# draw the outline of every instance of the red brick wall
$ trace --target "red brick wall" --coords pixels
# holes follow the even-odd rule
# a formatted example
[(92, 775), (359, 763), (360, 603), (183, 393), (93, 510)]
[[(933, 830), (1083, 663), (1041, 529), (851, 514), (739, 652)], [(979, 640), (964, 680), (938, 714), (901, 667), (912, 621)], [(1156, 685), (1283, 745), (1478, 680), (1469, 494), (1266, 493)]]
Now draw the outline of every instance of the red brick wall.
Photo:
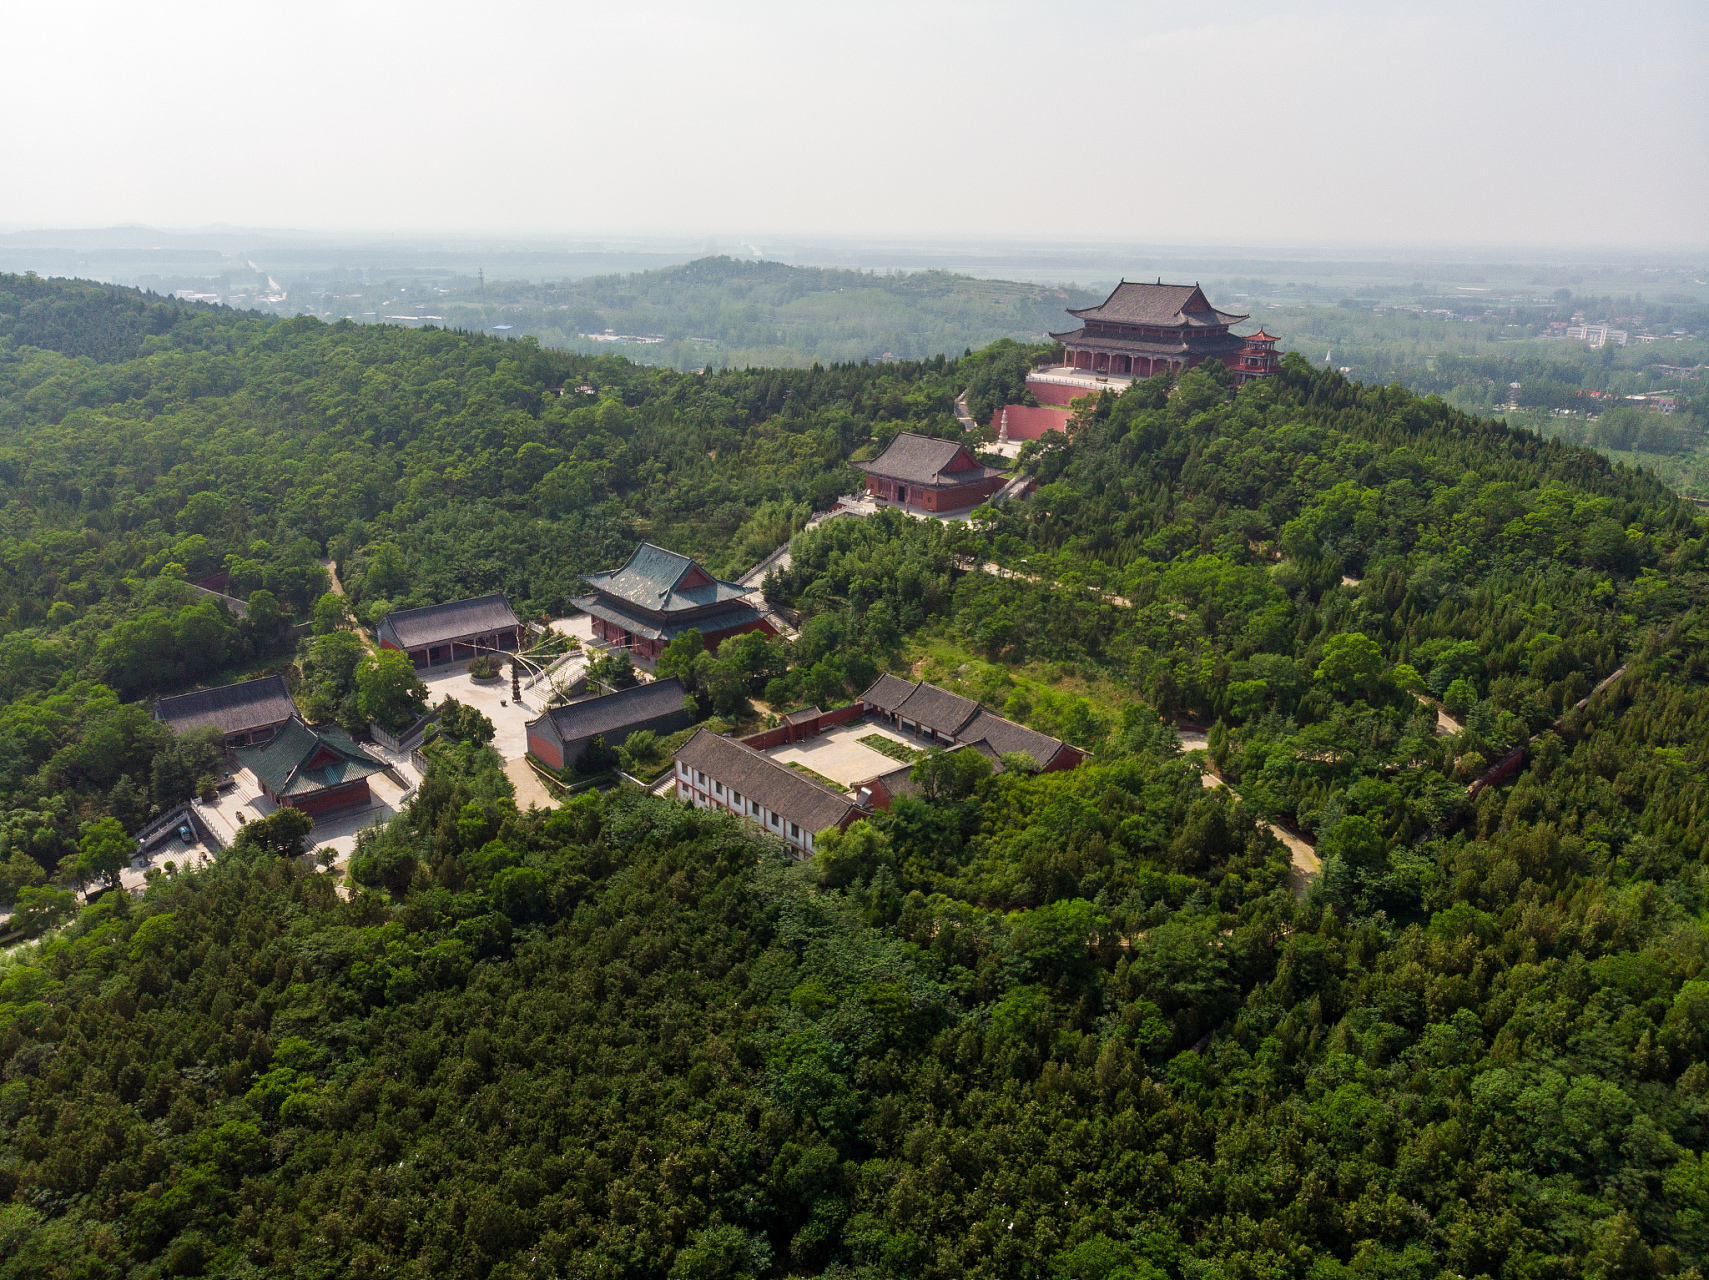
[(1070, 770), (1079, 766), (1086, 758), (1085, 753), (1064, 743), (1052, 760), (1043, 768), (1042, 772), (1049, 772)]
[(762, 617), (749, 624), (717, 632), (704, 638), (709, 651), (716, 653), (718, 647), (724, 640), (736, 635), (758, 631), (762, 631), (769, 635), (777, 635), (777, 628)]
[(942, 512), (968, 510), (1002, 489), (1006, 482), (999, 476), (975, 484), (951, 490), (932, 490), (925, 493), (923, 502), (919, 504), (923, 509)]
[(1006, 412), (1007, 416), (1007, 432), (1010, 440), (1030, 440), (1040, 438), (1050, 431), (1054, 430), (1066, 432), (1069, 419), (1072, 415), (1067, 411), (1055, 408), (1009, 405), (995, 411), (990, 425), (993, 430), (999, 430)]
[(560, 749), (555, 741), (541, 734), (538, 730), (530, 729), (527, 735), (527, 752), (556, 771), (564, 767)]
[[(791, 741), (789, 725), (782, 724), (739, 740), (758, 750), (767, 750)], [(865, 713), (863, 704), (856, 702), (847, 706), (822, 713), (818, 720), (818, 729), (823, 729), (860, 720)], [(798, 726), (793, 741), (812, 736), (813, 732), (803, 732)]]
[(788, 741), (788, 726), (782, 724), (739, 740), (745, 744), (757, 750), (767, 750), (783, 744)]
[(372, 799), (367, 779), (361, 779), (356, 783), (312, 796), (285, 801), (289, 806), (310, 814), (321, 813), (331, 810), (368, 803)]
[(1066, 407), (1076, 398), (1094, 393), (1083, 388), (1051, 383), (1029, 381), (1026, 385), (1040, 405), (1061, 406)]

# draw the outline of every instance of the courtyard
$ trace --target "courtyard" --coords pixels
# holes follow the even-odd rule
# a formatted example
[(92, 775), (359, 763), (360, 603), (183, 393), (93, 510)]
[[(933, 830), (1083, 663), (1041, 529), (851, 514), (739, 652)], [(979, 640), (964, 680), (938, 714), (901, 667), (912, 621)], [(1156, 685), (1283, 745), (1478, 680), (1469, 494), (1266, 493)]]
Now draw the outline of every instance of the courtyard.
[[(380, 761), (393, 769), (408, 785), (401, 786), (384, 772), (368, 778), (371, 799), (369, 805), (316, 817), (307, 841), (309, 854), (328, 847), (336, 854), (335, 866), (345, 866), (354, 849), (357, 835), (364, 828), (389, 821), (413, 792), (416, 780), (413, 771), (393, 758)], [(230, 846), (246, 823), (271, 816), (278, 808), (263, 792), (257, 779), (248, 769), (239, 769), (233, 776), (235, 787), (219, 795), (213, 804), (196, 803), (197, 812), (224, 844)], [(154, 865), (162, 865), (168, 845), (155, 854)], [(378, 757), (385, 753), (372, 752)]]
[(904, 763), (866, 745), (859, 739), (876, 735), (923, 754), (923, 745), (874, 721), (864, 719), (850, 724), (832, 727), (809, 739), (772, 748), (764, 754), (783, 764), (797, 763), (845, 788), (901, 767)]

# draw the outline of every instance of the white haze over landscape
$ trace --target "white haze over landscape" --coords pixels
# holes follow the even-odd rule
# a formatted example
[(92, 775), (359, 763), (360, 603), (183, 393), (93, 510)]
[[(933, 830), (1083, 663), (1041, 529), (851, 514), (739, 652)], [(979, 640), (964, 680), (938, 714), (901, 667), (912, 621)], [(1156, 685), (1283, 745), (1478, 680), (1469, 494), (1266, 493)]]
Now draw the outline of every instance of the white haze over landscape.
[(1709, 6), (1698, 4), (843, 4), (39, 4), (9, 7), (0, 107), (15, 125), (0, 136), (0, 231), (141, 224), (164, 228), (287, 227), (304, 232), (569, 236), (893, 236), (1027, 241), (1330, 246), (1514, 246), (1694, 253), (1709, 244)]

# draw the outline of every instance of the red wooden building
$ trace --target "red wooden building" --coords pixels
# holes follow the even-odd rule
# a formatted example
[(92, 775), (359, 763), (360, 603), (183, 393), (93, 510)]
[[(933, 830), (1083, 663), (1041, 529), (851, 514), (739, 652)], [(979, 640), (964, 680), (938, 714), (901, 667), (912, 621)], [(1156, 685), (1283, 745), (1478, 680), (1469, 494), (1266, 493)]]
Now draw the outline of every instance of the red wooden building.
[(867, 473), (867, 494), (924, 513), (937, 514), (968, 511), (1001, 490), (1006, 482), (1001, 472), (981, 464), (967, 447), (956, 442), (905, 432), (898, 434), (877, 459), (853, 464)]
[(337, 727), (313, 729), (298, 719), (289, 720), (268, 743), (236, 749), (237, 760), (255, 776), (267, 797), (277, 805), (316, 814), (368, 805), (372, 797), (367, 779), (384, 768)]
[(1083, 322), (1080, 329), (1050, 335), (1064, 344), (1067, 364), (1077, 370), (1142, 378), (1161, 372), (1177, 374), (1207, 359), (1219, 359), (1231, 370), (1237, 383), (1273, 375), (1278, 362), (1274, 349), (1275, 339), (1262, 332), (1248, 339), (1229, 333), (1229, 327), (1250, 317), (1217, 310), (1198, 286), (1153, 284), (1122, 281), (1104, 302), (1094, 307), (1068, 310)]
[(520, 648), (520, 624), (502, 592), (490, 595), (389, 613), (376, 629), (381, 648), (405, 651), (418, 668), (470, 659), (482, 653), (511, 652)]

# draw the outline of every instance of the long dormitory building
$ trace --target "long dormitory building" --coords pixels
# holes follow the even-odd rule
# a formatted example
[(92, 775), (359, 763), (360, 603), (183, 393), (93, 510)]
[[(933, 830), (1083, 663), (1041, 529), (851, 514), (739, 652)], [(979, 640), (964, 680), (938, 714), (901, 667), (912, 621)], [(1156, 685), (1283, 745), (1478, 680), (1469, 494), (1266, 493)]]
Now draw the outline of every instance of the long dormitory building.
[(834, 791), (739, 741), (701, 730), (675, 754), (676, 797), (697, 807), (737, 814), (784, 841), (796, 856), (807, 857), (815, 851), (815, 835), (831, 827), (843, 829), (870, 812), (847, 795)]

